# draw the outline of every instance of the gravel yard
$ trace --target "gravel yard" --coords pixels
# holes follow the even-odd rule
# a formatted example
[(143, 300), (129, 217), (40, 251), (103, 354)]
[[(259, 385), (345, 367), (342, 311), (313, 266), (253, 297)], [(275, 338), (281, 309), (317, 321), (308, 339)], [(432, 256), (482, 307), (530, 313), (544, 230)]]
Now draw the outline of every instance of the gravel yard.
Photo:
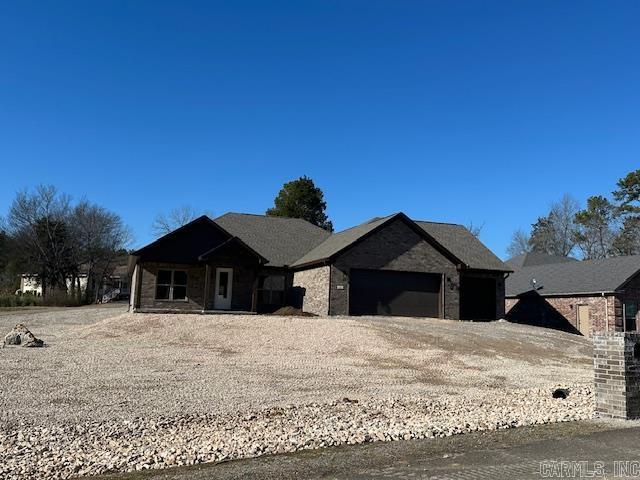
[[(406, 318), (299, 318), (267, 316), (126, 314), (126, 306), (108, 305), (97, 307), (0, 313), (0, 332), (6, 333), (17, 323), (23, 323), (49, 346), (38, 349), (8, 347), (0, 350), (0, 473), (9, 478), (58, 478), (116, 470), (153, 468), (338, 444), (447, 435), (469, 431), (588, 418), (593, 413), (591, 347), (586, 339), (565, 333), (502, 322), (478, 323)], [(550, 399), (550, 388), (560, 385), (573, 387), (567, 400)]]

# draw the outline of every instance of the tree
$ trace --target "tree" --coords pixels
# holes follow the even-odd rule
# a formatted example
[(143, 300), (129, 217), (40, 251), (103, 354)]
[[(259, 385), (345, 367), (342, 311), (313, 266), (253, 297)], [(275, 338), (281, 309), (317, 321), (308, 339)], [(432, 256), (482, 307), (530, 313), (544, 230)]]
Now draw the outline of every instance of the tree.
[(18, 267), (22, 272), (37, 274), (45, 297), (51, 289), (66, 292), (70, 286), (75, 294), (76, 280), (80, 273), (88, 273), (88, 283), (85, 301), (95, 301), (104, 276), (110, 272), (117, 251), (125, 247), (129, 239), (129, 233), (119, 216), (85, 200), (72, 207), (69, 197), (59, 193), (53, 186), (38, 186), (34, 192), (23, 191), (18, 193), (10, 208), (7, 220), (7, 230), (15, 247), (11, 255), (19, 261)]
[(512, 258), (522, 254), (527, 253), (531, 251), (530, 236), (520, 228), (513, 233), (510, 244), (507, 248), (507, 254)]
[(466, 227), (469, 231), (474, 237), (479, 238), (485, 224), (483, 223), (479, 225), (474, 225), (474, 223), (470, 222)]
[(74, 291), (76, 285), (75, 281), (80, 273), (87, 273), (87, 287), (85, 291), (85, 302), (96, 302), (105, 277), (113, 273), (118, 253), (127, 246), (131, 238), (130, 232), (118, 215), (83, 199), (72, 211), (69, 220), (74, 241), (74, 269), (71, 284)]
[(605, 258), (611, 255), (612, 251), (612, 245), (615, 235), (613, 228), (613, 223), (615, 219), (616, 207), (609, 200), (602, 196), (593, 196), (588, 198), (587, 203), (587, 208), (576, 213), (575, 218), (576, 228), (574, 236), (576, 243), (582, 252), (584, 259), (594, 259)]
[(152, 224), (152, 230), (155, 235), (159, 237), (167, 234), (182, 226), (187, 224), (198, 217), (197, 211), (191, 206), (184, 205), (173, 209), (167, 214), (161, 213), (157, 215)]
[(38, 275), (43, 288), (43, 296), (49, 287), (66, 291), (66, 279), (73, 268), (71, 261), (71, 247), (66, 222), (70, 209), (70, 200), (68, 196), (59, 194), (55, 187), (40, 185), (33, 194), (25, 190), (17, 194), (10, 208), (7, 220), (8, 232), (19, 246), (25, 270)]
[(297, 218), (302, 218), (317, 226), (329, 231), (333, 231), (332, 223), (328, 218), (325, 212), (326, 208), (326, 204), (322, 190), (314, 185), (313, 180), (305, 176), (298, 179), (285, 183), (283, 187), (278, 194), (274, 201), (274, 207), (267, 210), (266, 215), (273, 216)]
[(620, 202), (620, 209), (622, 213), (640, 213), (640, 168), (628, 174), (617, 182), (618, 189), (613, 192), (614, 199)]
[(530, 241), (532, 250), (558, 256), (569, 256), (575, 247), (575, 216), (579, 208), (577, 202), (570, 195), (565, 194), (560, 201), (554, 202), (551, 206), (549, 214), (545, 217), (540, 217), (532, 226), (532, 231)]
[(629, 215), (623, 220), (621, 229), (613, 239), (612, 244), (612, 251), (613, 255), (640, 255), (640, 216), (633, 216)]

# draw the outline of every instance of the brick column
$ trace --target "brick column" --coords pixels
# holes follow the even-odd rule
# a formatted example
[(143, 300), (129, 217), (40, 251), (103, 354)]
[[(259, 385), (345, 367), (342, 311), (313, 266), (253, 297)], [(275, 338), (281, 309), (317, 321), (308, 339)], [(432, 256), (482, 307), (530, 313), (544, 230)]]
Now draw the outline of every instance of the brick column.
[(593, 337), (594, 347), (594, 359), (596, 416), (629, 419), (640, 418), (640, 332), (596, 332)]

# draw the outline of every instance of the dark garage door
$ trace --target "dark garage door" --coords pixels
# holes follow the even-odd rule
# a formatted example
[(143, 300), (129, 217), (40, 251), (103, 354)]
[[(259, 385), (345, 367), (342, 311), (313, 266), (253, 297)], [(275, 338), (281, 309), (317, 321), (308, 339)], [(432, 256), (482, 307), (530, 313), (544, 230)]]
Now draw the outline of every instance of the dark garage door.
[(351, 315), (386, 315), (432, 317), (439, 317), (441, 275), (437, 274), (432, 274), (377, 270), (352, 269), (350, 273), (349, 300)]
[(496, 319), (497, 307), (496, 282), (495, 278), (469, 277), (462, 276), (460, 282), (460, 318), (466, 320), (492, 320)]

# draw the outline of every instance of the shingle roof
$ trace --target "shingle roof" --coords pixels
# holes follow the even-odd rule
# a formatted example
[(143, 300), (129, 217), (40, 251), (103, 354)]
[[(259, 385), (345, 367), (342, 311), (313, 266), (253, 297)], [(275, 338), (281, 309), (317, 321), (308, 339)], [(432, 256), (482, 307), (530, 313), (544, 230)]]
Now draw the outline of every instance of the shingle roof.
[(320, 244), (293, 263), (292, 266), (299, 266), (321, 261), (329, 258), (350, 245), (394, 216), (393, 214), (385, 217), (377, 217), (364, 223), (337, 233), (333, 234)]
[(529, 252), (511, 258), (505, 262), (509, 266), (515, 269), (525, 267), (548, 264), (574, 262), (579, 260), (571, 257), (557, 256), (539, 252)]
[(640, 255), (602, 259), (548, 264), (519, 268), (506, 279), (506, 296), (515, 296), (533, 290), (532, 279), (536, 280), (539, 295), (579, 294), (607, 292), (612, 292), (618, 289), (629, 279), (640, 271)]
[[(462, 262), (469, 268), (503, 271), (511, 270), (476, 238), (462, 225), (420, 221), (416, 221), (415, 224), (423, 230), (445, 249)], [(330, 258), (394, 217), (402, 216), (411, 222), (404, 214), (398, 213), (383, 217), (377, 217), (357, 226), (335, 234), (296, 261), (292, 266), (301, 266), (316, 263)]]
[(415, 223), (421, 227), (439, 243), (447, 249), (455, 256), (461, 260), (468, 268), (501, 271), (511, 271), (508, 265), (506, 265), (465, 227), (463, 225), (422, 221), (415, 221)]
[(240, 239), (250, 247), (269, 261), (268, 266), (285, 266), (290, 265), (297, 259), (329, 237), (330, 233), (302, 219), (235, 213), (229, 212), (213, 220), (225, 230)]

